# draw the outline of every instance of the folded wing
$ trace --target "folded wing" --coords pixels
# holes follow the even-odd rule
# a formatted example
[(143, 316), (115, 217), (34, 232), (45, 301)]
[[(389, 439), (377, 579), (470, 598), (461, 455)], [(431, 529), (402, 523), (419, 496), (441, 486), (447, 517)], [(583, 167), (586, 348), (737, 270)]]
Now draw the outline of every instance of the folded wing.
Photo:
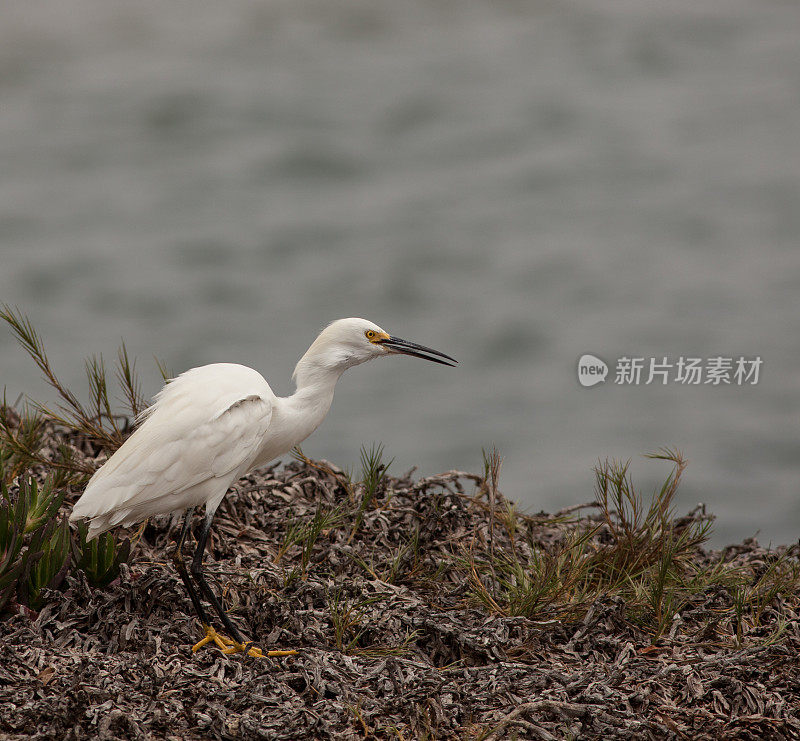
[(235, 364), (213, 364), (185, 372), (166, 385), (142, 417), (139, 427), (102, 467), (95, 473), (73, 511), (70, 520), (88, 519), (90, 538), (116, 525), (130, 525), (151, 515), (173, 512), (204, 504), (213, 511), (218, 505), (232, 481), (248, 470), (268, 436), (274, 396), (267, 382), (254, 370)]

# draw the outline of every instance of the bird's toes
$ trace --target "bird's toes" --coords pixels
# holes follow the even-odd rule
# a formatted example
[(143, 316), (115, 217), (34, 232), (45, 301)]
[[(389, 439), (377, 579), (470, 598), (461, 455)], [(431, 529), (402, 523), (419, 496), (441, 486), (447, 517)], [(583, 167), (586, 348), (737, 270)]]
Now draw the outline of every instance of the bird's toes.
[(207, 644), (212, 643), (223, 653), (227, 655), (239, 653), (244, 653), (255, 658), (291, 656), (299, 653), (295, 650), (271, 650), (266, 652), (251, 642), (240, 643), (223, 634), (216, 631), (216, 629), (209, 625), (204, 625), (205, 635), (199, 642), (192, 647), (192, 651), (196, 652)]
[(225, 653), (232, 653), (238, 651), (232, 647), (237, 645), (235, 641), (224, 635), (219, 633), (211, 625), (204, 625), (205, 635), (201, 640), (192, 647), (192, 651), (195, 652), (209, 643), (213, 642), (219, 649)]
[(230, 649), (225, 653), (230, 653), (243, 652), (250, 656), (257, 658), (272, 657), (279, 657), (299, 654), (297, 650), (270, 650), (264, 651), (259, 647), (252, 644), (252, 642), (247, 642), (243, 644), (234, 644), (235, 648)]

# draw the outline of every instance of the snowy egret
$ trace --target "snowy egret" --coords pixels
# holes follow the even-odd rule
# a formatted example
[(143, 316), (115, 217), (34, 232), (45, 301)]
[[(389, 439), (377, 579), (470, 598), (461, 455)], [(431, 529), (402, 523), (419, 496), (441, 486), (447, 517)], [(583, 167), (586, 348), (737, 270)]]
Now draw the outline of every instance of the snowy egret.
[[(203, 576), (202, 560), (214, 514), (231, 484), (252, 469), (262, 466), (301, 443), (319, 426), (330, 408), (336, 383), (346, 369), (378, 357), (401, 353), (451, 366), (458, 362), (443, 353), (391, 336), (375, 324), (360, 317), (336, 320), (323, 330), (297, 364), (293, 376), (297, 391), (287, 398), (277, 397), (260, 373), (243, 365), (220, 363), (190, 369), (167, 383), (138, 421), (140, 426), (92, 477), (70, 516), (71, 521), (87, 519), (89, 539), (117, 526), (130, 526), (153, 515), (186, 512), (173, 560), (206, 633), (194, 650), (211, 641), (226, 653), (249, 650), (252, 655), (263, 656), (259, 649), (248, 647)], [(231, 638), (217, 633), (210, 624), (181, 552), (194, 508), (205, 504), (205, 518), (192, 560), (191, 573), (201, 593), (213, 607)], [(271, 652), (267, 655), (279, 655), (292, 652)]]

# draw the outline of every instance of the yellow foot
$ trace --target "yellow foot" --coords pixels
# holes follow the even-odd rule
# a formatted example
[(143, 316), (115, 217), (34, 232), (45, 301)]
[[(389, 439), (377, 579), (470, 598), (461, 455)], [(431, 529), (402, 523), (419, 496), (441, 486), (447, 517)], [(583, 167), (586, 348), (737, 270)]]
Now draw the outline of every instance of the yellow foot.
[(276, 657), (294, 655), (298, 653), (296, 650), (274, 650), (264, 653), (260, 648), (246, 644), (242, 644), (235, 641), (225, 635), (218, 633), (212, 626), (204, 625), (206, 634), (199, 642), (192, 647), (192, 651), (196, 652), (205, 645), (212, 642), (225, 654), (232, 654), (241, 652), (245, 652), (249, 655), (257, 658), (270, 657)]

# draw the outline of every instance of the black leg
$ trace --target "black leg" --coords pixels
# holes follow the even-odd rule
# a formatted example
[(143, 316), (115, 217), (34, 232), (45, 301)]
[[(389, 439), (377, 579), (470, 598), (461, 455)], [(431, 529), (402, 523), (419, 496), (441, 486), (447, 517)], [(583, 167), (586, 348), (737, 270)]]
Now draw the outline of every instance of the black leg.
[(180, 535), (177, 541), (175, 551), (173, 555), (173, 563), (181, 578), (186, 588), (196, 612), (202, 624), (205, 626), (209, 625), (207, 615), (201, 603), (198, 595), (187, 570), (182, 551), (184, 542), (190, 528), (191, 520), (195, 508), (190, 508), (186, 514)]
[(212, 518), (207, 517), (203, 525), (191, 566), (191, 573), (200, 588), (202, 593), (214, 608), (228, 633), (238, 644), (243, 644), (244, 640), (239, 630), (234, 626), (217, 597), (204, 578), (202, 570), (202, 560), (208, 537), (211, 528)]
[(212, 641), (225, 654), (244, 651), (247, 655), (260, 658), (266, 656), (285, 656), (297, 654), (296, 650), (277, 650), (264, 653), (258, 648), (246, 643), (238, 629), (234, 626), (217, 597), (204, 578), (202, 571), (202, 560), (211, 526), (213, 515), (205, 519), (193, 558), (190, 571), (202, 594), (211, 603), (232, 639), (218, 635), (211, 625), (187, 570), (182, 553), (182, 548), (190, 527), (193, 510), (187, 512), (173, 559), (177, 570), (188, 591), (193, 604), (206, 632), (206, 636), (191, 649), (195, 651)]

